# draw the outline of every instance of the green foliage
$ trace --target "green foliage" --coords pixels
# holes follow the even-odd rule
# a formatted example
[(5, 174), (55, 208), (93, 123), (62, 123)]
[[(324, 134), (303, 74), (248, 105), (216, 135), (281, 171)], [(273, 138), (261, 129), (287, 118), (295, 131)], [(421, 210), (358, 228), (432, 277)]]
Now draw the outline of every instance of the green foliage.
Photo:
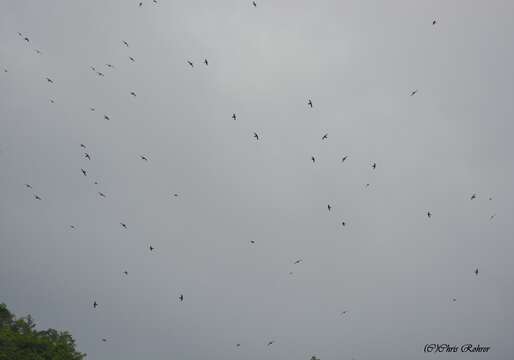
[(42, 331), (35, 330), (35, 324), (30, 316), (23, 318), (16, 319), (14, 315), (10, 313), (5, 304), (0, 304), (0, 360), (80, 360), (84, 359), (86, 355), (75, 350), (75, 342), (71, 335), (67, 332), (60, 332), (53, 329)]

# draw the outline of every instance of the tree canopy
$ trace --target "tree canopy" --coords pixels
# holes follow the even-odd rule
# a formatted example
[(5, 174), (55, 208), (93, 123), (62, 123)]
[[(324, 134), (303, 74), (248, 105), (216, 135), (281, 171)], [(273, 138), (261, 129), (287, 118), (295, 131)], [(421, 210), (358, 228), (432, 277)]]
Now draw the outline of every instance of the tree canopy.
[(36, 325), (30, 315), (18, 319), (8, 310), (6, 305), (2, 303), (0, 306), (0, 360), (80, 360), (84, 359), (86, 355), (79, 352), (75, 349), (75, 342), (71, 335), (67, 332), (62, 332), (52, 329), (41, 331), (35, 329)]

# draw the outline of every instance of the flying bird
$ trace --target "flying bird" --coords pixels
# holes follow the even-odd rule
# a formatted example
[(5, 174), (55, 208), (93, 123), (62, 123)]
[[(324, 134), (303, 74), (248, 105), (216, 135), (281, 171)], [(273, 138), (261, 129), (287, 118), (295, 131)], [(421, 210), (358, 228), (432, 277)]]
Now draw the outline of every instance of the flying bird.
[(179, 297), (179, 301), (180, 299), (181, 303), (184, 299), (184, 297), (182, 293)]
[(430, 218), (431, 218), (432, 215), (430, 211), (427, 212), (427, 217)]
[(375, 169), (376, 169), (376, 163), (373, 163), (372, 168)]
[(110, 120), (110, 117), (108, 115), (104, 115), (104, 119), (106, 120)]
[(80, 147), (85, 149), (87, 147), (83, 144), (80, 144)]
[(188, 60), (187, 62), (191, 67), (195, 67), (194, 66), (193, 62), (192, 62)]
[(346, 310), (344, 311), (342, 311), (341, 314), (342, 315), (346, 314), (348, 311)]
[(98, 305), (99, 304), (95, 301), (94, 300), (93, 307), (94, 308), (96, 308)]
[(110, 68), (114, 68), (114, 65), (110, 64), (106, 64), (107, 67)]
[(30, 41), (28, 37), (24, 37), (24, 39), (26, 42), (30, 42)]
[(206, 60), (205, 58), (204, 63), (207, 67), (208, 65), (209, 64), (207, 59)]
[(131, 95), (135, 97), (136, 97), (136, 93), (134, 92), (130, 92)]
[(41, 55), (41, 51), (38, 49), (33, 50), (39, 55)]
[(126, 271), (123, 271), (123, 274), (127, 276), (128, 275), (128, 271), (124, 270)]
[(240, 347), (241, 346), (238, 342), (238, 344), (236, 344), (236, 347)]
[(331, 211), (332, 208), (330, 204), (327, 205), (328, 211)]
[(104, 338), (100, 339), (103, 341), (101, 342), (106, 342), (108, 340)]
[(432, 25), (435, 25), (437, 22), (435, 19), (432, 21)]
[(142, 155), (140, 155), (140, 159), (146, 161), (148, 161), (148, 158), (146, 156)]
[(139, 5), (139, 7), (142, 7), (143, 3), (144, 2), (140, 2)]
[(176, 193), (172, 195), (175, 197), (178, 197), (178, 194)]
[(343, 228), (344, 227), (346, 226), (346, 222), (344, 220), (342, 223)]
[(342, 162), (345, 162), (347, 160), (348, 156), (344, 156), (342, 159)]
[(308, 101), (308, 107), (309, 105), (312, 109), (313, 105), (312, 101), (310, 98)]
[(479, 271), (477, 267), (474, 272), (477, 277), (478, 275)]
[(149, 249), (151, 251), (155, 250), (154, 249), (150, 244)]
[(134, 58), (130, 56), (129, 59), (133, 62), (135, 62), (135, 59)]
[(91, 158), (89, 154), (90, 153), (85, 153), (84, 155), (86, 159), (91, 160)]
[(491, 220), (497, 215), (495, 214), (494, 214), (490, 216), (490, 220)]
[(257, 133), (255, 132), (254, 131), (254, 135), (253, 135), (256, 140), (259, 140), (259, 137)]
[(328, 139), (328, 133), (327, 133), (322, 136), (322, 140), (324, 140)]
[(86, 170), (85, 170), (81, 168), (81, 172), (82, 172), (84, 176), (87, 176), (87, 174)]
[(90, 107), (90, 111), (93, 111), (93, 113), (96, 109), (92, 107)]
[(120, 225), (125, 229), (127, 229), (127, 225), (125, 223), (121, 223), (120, 221)]
[(257, 5), (255, 1), (252, 1), (252, 5), (255, 7), (257, 7)]
[(250, 240), (251, 245), (252, 244), (255, 244), (255, 241), (254, 240)]
[(311, 156), (311, 159), (314, 164), (315, 162), (315, 157), (313, 156)]
[(129, 47), (129, 46), (128, 42), (123, 40), (124, 41), (122, 41), (125, 46), (128, 47)]
[(456, 302), (456, 298), (452, 298), (452, 302)]
[(53, 104), (56, 102), (52, 99), (48, 100), (51, 101), (49, 102)]
[(232, 118), (233, 120), (237, 120), (235, 119), (237, 118), (235, 113), (233, 113)]
[(34, 198), (37, 200), (42, 200), (40, 196), (39, 198), (39, 196), (34, 194)]
[(32, 186), (29, 184), (25, 184), (26, 187), (32, 189)]
[(101, 72), (97, 72), (97, 75), (103, 77), (104, 75), (105, 74)]
[(104, 198), (107, 196), (102, 192), (98, 192), (99, 196), (100, 196)]
[(472, 200), (476, 199), (476, 194), (475, 193), (471, 195), (473, 196), (470, 197), (470, 200)]
[(275, 343), (275, 342), (273, 339), (271, 342), (270, 340), (267, 344), (267, 346), (269, 346)]
[(303, 260), (304, 259), (299, 259), (295, 261), (294, 264), (298, 264), (302, 262)]
[(412, 91), (410, 95), (411, 96), (415, 95), (418, 91), (417, 89), (413, 91)]
[(73, 230), (74, 230), (77, 228), (73, 225), (68, 226)]
[(46, 78), (47, 82), (52, 83), (53, 83), (53, 80), (51, 78), (47, 77)]

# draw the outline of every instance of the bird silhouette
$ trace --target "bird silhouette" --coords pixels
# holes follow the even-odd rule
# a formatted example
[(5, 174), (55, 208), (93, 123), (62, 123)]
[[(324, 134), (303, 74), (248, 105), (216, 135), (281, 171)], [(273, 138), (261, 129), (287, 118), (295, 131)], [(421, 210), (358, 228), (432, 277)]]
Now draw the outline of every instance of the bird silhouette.
[(311, 159), (314, 164), (315, 162), (315, 157), (313, 156), (311, 156)]
[(478, 275), (479, 271), (477, 267), (474, 272), (477, 277)]
[(134, 97), (136, 97), (136, 93), (134, 92), (130, 92), (130, 94)]
[(47, 82), (52, 83), (53, 83), (53, 80), (51, 78), (47, 77), (46, 78)]
[(255, 241), (254, 240), (250, 240), (251, 245), (252, 244), (255, 244)]
[(253, 137), (257, 140), (259, 140), (259, 137), (257, 133), (255, 131)]
[(299, 259), (295, 261), (294, 264), (298, 264), (302, 262), (303, 260), (304, 259)]
[(74, 230), (77, 228), (73, 225), (68, 226), (70, 227), (70, 229)]
[(155, 250), (154, 249), (150, 244), (149, 249), (151, 251)]
[(99, 196), (100, 196), (104, 198), (107, 196), (102, 192), (98, 192)]
[(235, 119), (237, 118), (235, 113), (233, 113), (232, 118), (233, 120), (237, 120)]
[(124, 270), (126, 271), (123, 271), (123, 274), (127, 276), (128, 275), (128, 271)]
[(53, 104), (56, 102), (52, 99), (48, 100), (51, 101), (49, 102)]
[(373, 163), (372, 168), (375, 169), (376, 169), (376, 163)]
[(172, 195), (175, 197), (178, 197), (178, 194), (176, 193)]
[(24, 39), (26, 42), (30, 42), (30, 39), (28, 37), (24, 37)]
[(39, 55), (41, 55), (41, 51), (38, 49), (33, 50)]
[(344, 220), (342, 223), (343, 228), (344, 227), (346, 226), (346, 222)]
[(331, 211), (332, 208), (330, 204), (327, 205), (328, 211)]
[(240, 347), (241, 346), (238, 342), (238, 344), (236, 344), (236, 347)]
[(87, 174), (86, 170), (85, 170), (81, 168), (81, 172), (82, 172), (84, 176), (87, 176)]
[(415, 95), (418, 91), (417, 89), (413, 91), (412, 91), (410, 95), (411, 96)]
[(96, 308), (98, 305), (99, 304), (95, 301), (94, 300), (93, 307), (94, 308)]
[(255, 7), (257, 7), (257, 5), (255, 1), (252, 1), (252, 5)]
[(341, 314), (342, 315), (346, 314), (348, 311), (346, 310), (344, 311), (342, 311)]
[(271, 342), (270, 340), (267, 344), (267, 346), (269, 346), (275, 343), (275, 342), (273, 339)]
[(25, 184), (25, 188), (26, 187), (30, 189), (32, 189), (32, 186), (29, 184)]
[(182, 293), (179, 297), (179, 301), (180, 299), (181, 303), (184, 299), (184, 297)]
[(103, 341), (101, 342), (106, 342), (108, 340), (104, 338), (100, 339)]
[(365, 185), (366, 188), (370, 186), (370, 184), (368, 183), (366, 184)]
[(108, 115), (104, 115), (104, 119), (106, 120), (110, 120), (110, 117)]
[(97, 75), (101, 77), (105, 76), (104, 73), (100, 72), (97, 72)]
[(492, 214), (494, 215), (491, 215), (489, 220), (492, 220), (496, 215), (497, 214)]
[(430, 211), (427, 212), (427, 217), (430, 218), (431, 218), (432, 215)]
[(324, 140), (328, 139), (328, 133), (327, 133), (322, 136), (322, 140)]
[(140, 159), (146, 161), (148, 161), (148, 158), (146, 156), (142, 155), (140, 155)]
[(96, 109), (92, 107), (90, 107), (90, 111), (93, 111), (93, 113)]
[(308, 102), (308, 107), (309, 105), (312, 109), (313, 108), (313, 104), (311, 99), (309, 99)]
[(452, 298), (452, 302), (456, 302), (456, 298)]
[(125, 46), (128, 47), (129, 47), (129, 46), (128, 42), (123, 40), (124, 41), (122, 41)]
[(114, 68), (114, 65), (110, 64), (106, 64), (107, 67), (110, 68)]
[(342, 159), (342, 162), (345, 162), (347, 160), (348, 156), (344, 156)]
[(209, 64), (207, 59), (204, 59), (204, 63), (207, 67)]
[(127, 229), (127, 225), (124, 223), (120, 222), (120, 225), (125, 229)]
[(432, 25), (434, 25), (438, 22), (435, 20), (434, 20), (432, 21)]
[(89, 154), (90, 153), (85, 153), (84, 156), (86, 159), (91, 160), (91, 158)]
[(193, 62), (188, 60), (187, 62), (191, 67), (195, 67), (194, 66)]
[(133, 62), (135, 62), (135, 58), (134, 58), (130, 56), (129, 55), (129, 59)]
[(80, 146), (80, 147), (85, 149), (87, 147), (85, 145), (81, 143)]
[(470, 200), (472, 200), (476, 199), (476, 194), (475, 193), (471, 195), (473, 196), (470, 197)]
[(43, 199), (39, 196), (34, 194), (34, 198), (37, 200), (41, 200)]
[(144, 2), (140, 2), (139, 5), (139, 7), (142, 7), (143, 3)]

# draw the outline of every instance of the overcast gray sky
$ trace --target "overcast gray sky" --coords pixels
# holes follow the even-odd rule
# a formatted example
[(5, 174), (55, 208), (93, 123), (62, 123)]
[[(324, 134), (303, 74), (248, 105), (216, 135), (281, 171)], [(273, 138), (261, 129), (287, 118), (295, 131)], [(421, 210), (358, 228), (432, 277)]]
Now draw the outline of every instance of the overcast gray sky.
[[(18, 315), (32, 314), (41, 328), (69, 329), (89, 359), (296, 359), (421, 359), (425, 343), (476, 344), (492, 347), (487, 355), (453, 354), (438, 356), (450, 359), (510, 359), (514, 356), (513, 195), (514, 72), (513, 1), (379, 0), (331, 1), (257, 1), (256, 9), (246, 0), (143, 1), (109, 0), (68, 1), (2, 0), (0, 16), (0, 298)], [(92, 160), (84, 159), (83, 143)], [(91, 66), (106, 75), (97, 77)]]

